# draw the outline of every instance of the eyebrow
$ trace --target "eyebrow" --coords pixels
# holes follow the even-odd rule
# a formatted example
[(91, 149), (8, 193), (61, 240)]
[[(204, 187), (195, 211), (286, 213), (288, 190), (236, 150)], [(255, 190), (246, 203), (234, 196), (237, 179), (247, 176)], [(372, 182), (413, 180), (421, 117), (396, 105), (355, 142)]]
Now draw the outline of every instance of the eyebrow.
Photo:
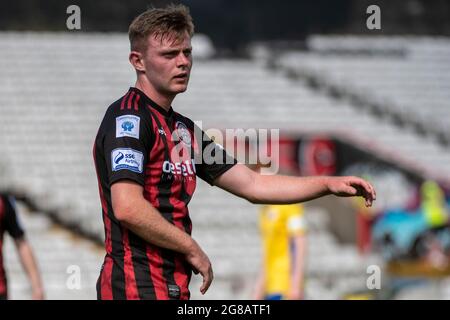
[(187, 48), (179, 49), (162, 49), (160, 52), (163, 54), (172, 54), (177, 53), (181, 51), (192, 51), (192, 47), (185, 47)]

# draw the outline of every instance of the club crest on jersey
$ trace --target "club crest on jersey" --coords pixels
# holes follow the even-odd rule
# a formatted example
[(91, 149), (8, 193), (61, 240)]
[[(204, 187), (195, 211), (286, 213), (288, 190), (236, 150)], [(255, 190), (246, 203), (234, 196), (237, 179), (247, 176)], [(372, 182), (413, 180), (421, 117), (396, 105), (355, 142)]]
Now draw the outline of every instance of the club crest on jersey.
[(191, 141), (191, 135), (186, 125), (183, 123), (177, 120), (176, 125), (177, 134), (179, 138), (185, 145), (190, 146), (191, 146), (192, 139)]
[(139, 139), (140, 117), (132, 115), (125, 115), (116, 118), (116, 138), (126, 137), (130, 137), (134, 138)]

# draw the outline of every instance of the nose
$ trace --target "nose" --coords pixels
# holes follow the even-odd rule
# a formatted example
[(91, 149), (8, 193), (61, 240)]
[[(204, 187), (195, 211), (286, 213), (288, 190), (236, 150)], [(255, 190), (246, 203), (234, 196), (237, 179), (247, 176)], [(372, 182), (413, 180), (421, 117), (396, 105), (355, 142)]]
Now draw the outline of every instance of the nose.
[(177, 67), (183, 68), (184, 67), (188, 67), (190, 63), (190, 59), (182, 52), (178, 55), (177, 60)]

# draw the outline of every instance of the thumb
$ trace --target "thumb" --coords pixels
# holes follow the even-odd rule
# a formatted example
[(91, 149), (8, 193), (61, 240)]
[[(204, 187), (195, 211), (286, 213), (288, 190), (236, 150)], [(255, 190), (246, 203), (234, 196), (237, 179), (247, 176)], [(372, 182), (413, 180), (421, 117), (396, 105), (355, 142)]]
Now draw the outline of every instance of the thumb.
[(200, 289), (200, 292), (203, 294), (205, 294), (206, 290), (206, 280), (204, 276), (203, 279), (202, 285)]

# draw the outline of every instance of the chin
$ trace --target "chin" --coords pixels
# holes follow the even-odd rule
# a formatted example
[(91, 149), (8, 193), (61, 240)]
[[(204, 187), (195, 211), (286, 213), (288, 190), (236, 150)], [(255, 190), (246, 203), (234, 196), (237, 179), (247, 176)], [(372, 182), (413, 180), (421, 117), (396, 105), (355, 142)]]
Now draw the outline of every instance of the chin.
[(182, 85), (184, 86), (178, 86), (174, 88), (173, 88), (172, 92), (174, 92), (176, 94), (184, 92), (187, 90), (187, 85)]

